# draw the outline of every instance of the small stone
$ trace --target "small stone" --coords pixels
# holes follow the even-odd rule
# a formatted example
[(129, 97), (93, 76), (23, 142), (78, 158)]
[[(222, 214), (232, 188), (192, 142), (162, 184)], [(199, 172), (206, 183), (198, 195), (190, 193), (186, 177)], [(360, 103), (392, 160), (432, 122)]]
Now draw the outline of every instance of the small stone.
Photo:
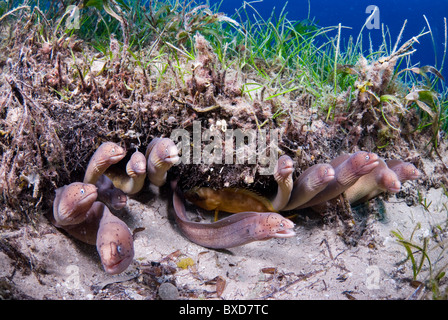
[(178, 300), (179, 298), (179, 293), (177, 287), (172, 284), (168, 282), (161, 284), (158, 291), (159, 297), (163, 300)]

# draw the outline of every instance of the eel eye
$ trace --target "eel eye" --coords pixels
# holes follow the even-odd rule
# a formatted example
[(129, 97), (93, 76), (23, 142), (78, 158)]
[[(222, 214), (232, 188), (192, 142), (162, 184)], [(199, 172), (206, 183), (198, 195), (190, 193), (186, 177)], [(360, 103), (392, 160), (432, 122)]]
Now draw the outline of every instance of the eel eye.
[(370, 158), (370, 156), (368, 155), (366, 155), (365, 159), (367, 162)]
[(115, 153), (115, 148), (112, 148), (111, 151), (111, 153)]
[(85, 193), (85, 191), (82, 187), (82, 189), (80, 189), (80, 193), (83, 194)]
[(282, 228), (285, 226), (283, 225), (285, 224), (281, 223), (278, 225)]

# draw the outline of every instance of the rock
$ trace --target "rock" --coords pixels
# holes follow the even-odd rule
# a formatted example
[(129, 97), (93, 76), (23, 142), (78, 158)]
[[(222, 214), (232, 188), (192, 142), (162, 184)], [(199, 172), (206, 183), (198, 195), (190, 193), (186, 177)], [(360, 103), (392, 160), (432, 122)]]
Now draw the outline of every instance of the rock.
[(161, 284), (158, 291), (159, 297), (163, 300), (178, 300), (179, 298), (179, 293), (177, 287), (172, 284), (168, 282)]

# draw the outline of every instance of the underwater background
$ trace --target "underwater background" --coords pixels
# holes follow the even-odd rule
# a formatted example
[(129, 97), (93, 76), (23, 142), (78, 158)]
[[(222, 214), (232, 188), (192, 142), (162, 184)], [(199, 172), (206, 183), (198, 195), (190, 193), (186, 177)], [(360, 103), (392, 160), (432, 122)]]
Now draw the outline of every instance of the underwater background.
[[(264, 19), (268, 19), (273, 13), (278, 17), (283, 10), (288, 20), (313, 20), (319, 27), (337, 26), (340, 22), (343, 28), (341, 34), (345, 41), (351, 36), (356, 39), (370, 13), (366, 13), (366, 8), (370, 5), (376, 5), (379, 9), (379, 23), (389, 29), (391, 38), (395, 40), (399, 35), (405, 21), (408, 20), (403, 33), (402, 42), (417, 35), (423, 30), (428, 32), (428, 26), (424, 16), (425, 14), (434, 37), (434, 44), (429, 34), (419, 39), (420, 44), (415, 47), (416, 51), (412, 56), (411, 61), (415, 64), (435, 66), (438, 70), (442, 65), (442, 61), (444, 50), (444, 18), (448, 13), (448, 0), (425, 1), (417, 0), (367, 0), (345, 1), (319, 0), (295, 0), (291, 1), (279, 0), (246, 1), (240, 0), (210, 0), (210, 5), (217, 5), (221, 11), (231, 16), (246, 3), (246, 7), (252, 6)], [(377, 29), (363, 29), (364, 48), (369, 48), (369, 36), (374, 50), (378, 49), (382, 41), (382, 28)], [(448, 79), (448, 72), (445, 67), (442, 73)]]

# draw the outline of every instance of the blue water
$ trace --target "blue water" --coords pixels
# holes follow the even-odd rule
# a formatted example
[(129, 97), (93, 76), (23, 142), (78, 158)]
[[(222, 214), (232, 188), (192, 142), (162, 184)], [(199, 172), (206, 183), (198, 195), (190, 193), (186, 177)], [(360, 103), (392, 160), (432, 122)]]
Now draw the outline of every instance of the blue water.
[[(419, 43), (413, 47), (418, 50), (412, 55), (412, 64), (431, 65), (441, 69), (445, 38), (444, 31), (444, 17), (448, 17), (448, 0), (368, 0), (337, 1), (327, 0), (274, 0), (248, 1), (266, 20), (271, 14), (274, 8), (278, 16), (284, 7), (289, 20), (315, 19), (318, 25), (323, 27), (341, 25), (352, 29), (342, 28), (342, 36), (347, 39), (351, 35), (356, 39), (369, 14), (366, 13), (366, 8), (370, 5), (376, 5), (379, 9), (379, 22), (389, 28), (392, 38), (392, 47), (394, 44), (406, 19), (407, 22), (400, 45), (410, 38), (419, 34), (423, 29), (428, 30), (427, 24), (423, 16), (424, 14), (428, 20), (435, 39), (435, 50), (430, 34), (419, 38)], [(211, 5), (221, 3), (220, 10), (230, 16), (235, 15), (235, 10), (241, 7), (244, 1), (240, 0), (210, 0)], [(382, 33), (381, 28), (368, 30), (366, 27), (363, 32), (364, 48), (368, 50), (368, 36), (370, 32), (374, 50), (378, 49), (382, 41)], [(445, 66), (442, 73), (448, 81), (448, 61), (445, 61)], [(246, 7), (249, 13), (254, 11)]]

